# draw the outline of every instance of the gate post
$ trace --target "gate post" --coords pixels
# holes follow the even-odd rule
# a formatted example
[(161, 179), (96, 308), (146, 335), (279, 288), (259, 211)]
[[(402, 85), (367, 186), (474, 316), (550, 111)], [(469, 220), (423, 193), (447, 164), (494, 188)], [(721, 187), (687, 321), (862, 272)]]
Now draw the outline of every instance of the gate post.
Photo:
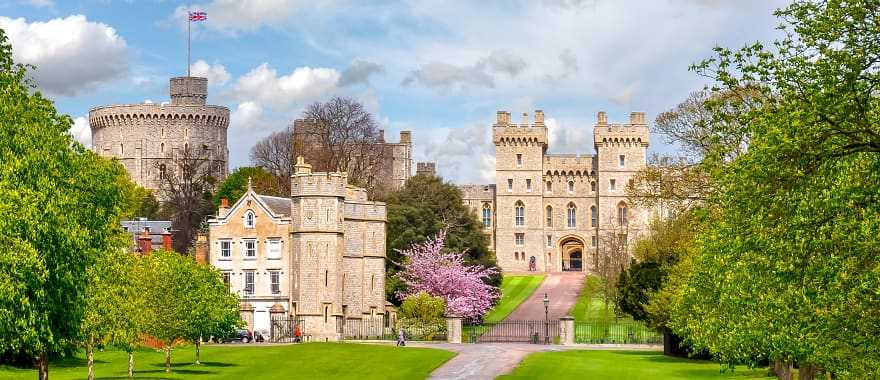
[(453, 343), (458, 344), (462, 343), (462, 317), (454, 315), (446, 315), (447, 331), (447, 343)]
[(571, 316), (564, 316), (560, 318), (560, 343), (563, 345), (573, 345), (575, 332), (574, 325), (574, 318)]

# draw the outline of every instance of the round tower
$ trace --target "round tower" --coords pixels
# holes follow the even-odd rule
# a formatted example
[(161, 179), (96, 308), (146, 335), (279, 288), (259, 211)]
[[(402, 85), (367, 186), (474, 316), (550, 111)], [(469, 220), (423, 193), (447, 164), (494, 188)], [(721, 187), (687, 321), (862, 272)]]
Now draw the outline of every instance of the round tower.
[(221, 106), (206, 105), (207, 91), (207, 79), (199, 77), (171, 77), (169, 86), (171, 102), (158, 104), (150, 103), (101, 106), (92, 108), (89, 113), (89, 121), (92, 134), (92, 149), (100, 155), (117, 158), (126, 168), (135, 183), (156, 193), (167, 170), (171, 170), (173, 162), (187, 151), (190, 156), (208, 160), (211, 169), (218, 181), (225, 179), (228, 169), (227, 131), (229, 122), (229, 108)]

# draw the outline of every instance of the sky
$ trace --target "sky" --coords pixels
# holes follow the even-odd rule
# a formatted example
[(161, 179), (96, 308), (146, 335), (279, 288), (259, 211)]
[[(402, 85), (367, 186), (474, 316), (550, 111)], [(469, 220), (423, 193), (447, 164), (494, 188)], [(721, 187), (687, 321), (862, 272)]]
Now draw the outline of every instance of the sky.
[[(456, 183), (494, 183), (494, 152), (490, 128), (499, 109), (509, 111), (517, 123), (523, 114), (543, 109), (550, 134), (549, 153), (593, 154), (592, 128), (598, 111), (607, 111), (611, 122), (627, 122), (631, 111), (643, 111), (649, 121), (711, 82), (688, 69), (690, 65), (712, 56), (712, 47), (738, 48), (756, 41), (770, 42), (780, 36), (773, 10), (786, 5), (782, 0), (583, 0), (370, 2), (335, 0), (209, 0), (186, 2), (151, 0), (0, 0), (0, 25), (11, 41), (15, 61), (36, 65), (32, 74), (39, 89), (76, 122), (70, 132), (82, 143), (89, 145), (88, 109), (102, 105), (168, 101), (168, 78), (187, 74), (187, 10), (207, 11), (207, 21), (191, 24), (191, 73), (209, 78), (208, 103), (227, 106), (231, 113), (228, 135), (231, 168), (249, 165), (249, 152), (254, 143), (273, 132), (286, 129), (308, 104), (335, 96), (349, 96), (363, 103), (384, 130), (387, 141), (396, 142), (400, 131), (412, 130), (414, 161), (436, 161), (439, 176)], [(649, 149), (650, 153), (675, 154), (677, 148), (654, 133)]]

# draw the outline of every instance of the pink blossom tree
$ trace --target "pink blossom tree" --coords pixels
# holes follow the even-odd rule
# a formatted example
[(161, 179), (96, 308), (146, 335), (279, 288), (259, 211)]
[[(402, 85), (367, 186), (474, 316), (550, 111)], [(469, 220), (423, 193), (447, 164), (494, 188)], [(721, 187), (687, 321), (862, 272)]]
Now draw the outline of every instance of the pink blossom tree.
[(423, 291), (433, 296), (442, 297), (446, 302), (446, 313), (460, 316), (469, 320), (478, 320), (489, 311), (500, 294), (497, 288), (486, 283), (487, 278), (497, 273), (496, 268), (489, 268), (479, 265), (465, 265), (464, 260), (464, 252), (443, 252), (447, 230), (443, 229), (433, 238), (428, 238), (424, 243), (411, 245), (408, 249), (398, 251), (404, 258), (403, 263), (395, 263), (403, 268), (397, 275), (406, 285), (406, 290), (398, 292), (397, 296), (402, 300), (409, 296)]

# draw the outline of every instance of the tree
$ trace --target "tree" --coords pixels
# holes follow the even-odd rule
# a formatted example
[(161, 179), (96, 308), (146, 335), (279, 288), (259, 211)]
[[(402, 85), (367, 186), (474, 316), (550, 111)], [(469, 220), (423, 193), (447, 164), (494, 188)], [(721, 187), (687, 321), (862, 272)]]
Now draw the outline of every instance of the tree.
[[(492, 268), (497, 268), (494, 255), (489, 248), (489, 242), (476, 215), (464, 205), (458, 188), (434, 176), (416, 176), (409, 179), (402, 189), (387, 194), (382, 200), (387, 203), (386, 286), (386, 298), (397, 301), (395, 295), (403, 289), (403, 285), (395, 275), (397, 269), (394, 264), (403, 260), (399, 251), (408, 248), (413, 244), (424, 242), (427, 236), (435, 236), (445, 229), (447, 234), (444, 241), (446, 250), (453, 252), (464, 252), (465, 262), (470, 265), (480, 265)], [(494, 286), (498, 286), (501, 280), (500, 271), (488, 281)]]
[(173, 245), (176, 252), (187, 253), (194, 243), (201, 225), (207, 216), (213, 213), (212, 199), (216, 184), (217, 169), (205, 154), (184, 149), (180, 156), (173, 158), (170, 166), (161, 165), (162, 176), (160, 190), (163, 201), (163, 214), (168, 215), (172, 223)]
[(250, 154), (250, 158), (252, 165), (262, 168), (273, 175), (275, 180), (275, 184), (273, 188), (277, 188), (280, 194), (290, 195), (290, 178), (293, 173), (294, 160), (292, 151), (293, 147), (293, 137), (290, 130), (283, 130), (285, 131), (275, 132), (263, 139), (257, 142), (251, 149)]
[(237, 295), (230, 293), (218, 270), (212, 267), (192, 262), (189, 268), (191, 275), (190, 288), (186, 293), (187, 299), (186, 303), (191, 305), (186, 314), (179, 316), (187, 321), (187, 332), (182, 336), (195, 343), (196, 349), (196, 359), (195, 364), (200, 364), (200, 350), (202, 340), (213, 337), (218, 338), (228, 336), (243, 325), (239, 312), (239, 300)]
[(145, 333), (163, 342), (166, 359), (165, 364), (165, 372), (171, 372), (171, 354), (172, 348), (176, 341), (187, 335), (189, 322), (186, 318), (188, 311), (196, 305), (190, 304), (191, 298), (187, 296), (192, 286), (189, 267), (195, 263), (191, 258), (168, 251), (158, 250), (143, 258), (144, 262), (143, 272), (145, 288), (145, 304), (148, 316), (145, 321)]
[(271, 173), (260, 167), (239, 167), (232, 172), (220, 185), (213, 199), (214, 206), (219, 207), (221, 198), (228, 198), (230, 205), (236, 202), (247, 190), (249, 179), (253, 188), (258, 194), (285, 197), (290, 197), (289, 186), (287, 192), (281, 188), (277, 186), (277, 180)]
[(401, 328), (404, 328), (411, 334), (415, 332), (419, 335), (425, 335), (445, 331), (446, 327), (445, 322), (444, 313), (446, 309), (446, 302), (442, 297), (432, 296), (424, 291), (409, 295), (403, 300), (398, 313), (399, 318), (398, 322)]
[(123, 209), (123, 213), (121, 217), (126, 220), (132, 220), (141, 217), (149, 219), (154, 219), (159, 216), (161, 205), (150, 190), (143, 188), (132, 182), (127, 178), (123, 178), (118, 185), (123, 192), (125, 199)]
[(0, 231), (0, 330), (0, 351), (25, 352), (36, 360), (41, 380), (48, 378), (48, 362), (50, 355), (70, 351), (80, 335), (85, 308), (87, 271), (100, 252), (125, 248), (117, 245), (122, 232), (118, 225), (124, 196), (116, 185), (127, 175), (121, 165), (98, 156), (74, 141), (68, 132), (72, 124), (70, 117), (58, 114), (51, 101), (43, 97), (28, 77), (28, 67), (13, 62), (11, 47), (4, 32), (0, 30), (0, 131)]
[(498, 271), (493, 268), (489, 268), (478, 265), (465, 265), (463, 253), (451, 252), (443, 252), (447, 230), (443, 229), (434, 237), (421, 244), (414, 244), (408, 249), (399, 252), (404, 258), (403, 262), (398, 264), (403, 269), (396, 275), (406, 286), (405, 290), (397, 294), (400, 300), (421, 292), (444, 299), (447, 313), (471, 320), (480, 320), (500, 296), (498, 288), (486, 283), (489, 278)]
[[(697, 347), (709, 350), (715, 357), (727, 363), (750, 362), (767, 358), (775, 363), (778, 378), (790, 378), (792, 364), (798, 367), (801, 379), (810, 379), (822, 368), (838, 378), (873, 378), (880, 363), (880, 299), (875, 294), (880, 285), (880, 240), (880, 190), (880, 131), (877, 64), (880, 60), (880, 4), (873, 1), (798, 1), (776, 12), (786, 34), (769, 49), (759, 43), (734, 51), (716, 47), (716, 57), (694, 66), (697, 72), (713, 80), (717, 89), (736, 91), (746, 84), (762, 95), (750, 97), (758, 104), (735, 116), (739, 125), (747, 126), (748, 149), (720, 170), (711, 171), (712, 190), (707, 198), (707, 229), (698, 234), (690, 272), (677, 281), (672, 300), (670, 325)], [(712, 154), (706, 158), (712, 165), (723, 157)], [(713, 109), (715, 118), (730, 117)]]
[(314, 165), (315, 171), (338, 171), (347, 172), (349, 180), (354, 184), (364, 187), (371, 193), (378, 184), (379, 167), (385, 156), (384, 143), (377, 124), (373, 117), (362, 104), (353, 99), (344, 97), (334, 97), (324, 103), (316, 102), (309, 105), (302, 113), (302, 122), (295, 128), (293, 138), (293, 155), (304, 156), (306, 160)]
[(598, 239), (601, 243), (597, 253), (594, 265), (596, 274), (602, 281), (604, 308), (604, 318), (607, 322), (609, 315), (610, 307), (617, 297), (617, 291), (618, 287), (617, 282), (625, 268), (630, 256), (628, 245), (629, 235), (629, 229), (628, 224), (621, 223), (610, 214), (608, 220), (613, 221), (600, 230)]

